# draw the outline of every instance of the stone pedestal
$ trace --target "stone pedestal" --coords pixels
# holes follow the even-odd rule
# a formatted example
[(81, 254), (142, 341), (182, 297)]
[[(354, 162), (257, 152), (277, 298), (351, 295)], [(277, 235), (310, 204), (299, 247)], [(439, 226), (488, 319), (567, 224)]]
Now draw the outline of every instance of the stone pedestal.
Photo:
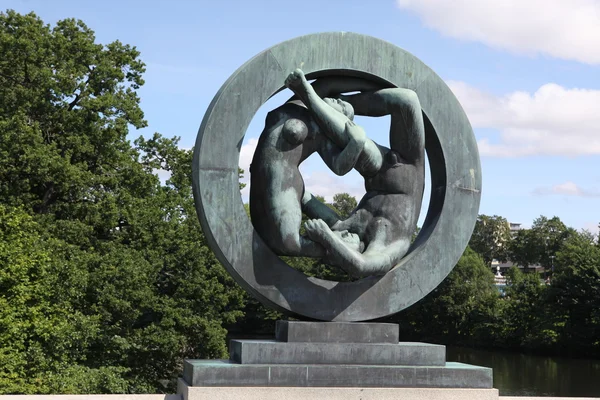
[(323, 388), (297, 387), (191, 387), (181, 379), (178, 392), (184, 400), (499, 400), (498, 389), (441, 389), (419, 388)]
[(487, 399), (498, 398), (498, 392), (492, 386), (492, 369), (445, 361), (445, 346), (424, 343), (398, 342), (398, 326), (394, 324), (362, 323), (341, 323), (277, 321), (276, 340), (231, 340), (229, 360), (186, 360), (180, 387), (181, 394), (189, 393), (190, 400), (209, 399), (305, 399), (314, 398), (323, 399), (384, 398), (439, 399), (470, 398)]

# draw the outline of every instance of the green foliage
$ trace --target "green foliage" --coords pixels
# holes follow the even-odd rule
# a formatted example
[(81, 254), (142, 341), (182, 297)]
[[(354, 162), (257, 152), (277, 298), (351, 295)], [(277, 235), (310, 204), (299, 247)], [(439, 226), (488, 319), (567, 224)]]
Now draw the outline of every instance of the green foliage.
[[(586, 232), (578, 233), (566, 227), (556, 218), (549, 220), (541, 217), (534, 226), (530, 238), (538, 237), (538, 242), (532, 241), (534, 248), (542, 249), (553, 237), (543, 235), (554, 234), (555, 241), (550, 243), (561, 250), (556, 253), (555, 270), (550, 285), (544, 284), (538, 275), (523, 273), (516, 268), (512, 268), (507, 275), (509, 281), (503, 301), (502, 323), (498, 332), (502, 346), (554, 353), (594, 356), (600, 355), (600, 320), (598, 296), (600, 292), (600, 252), (594, 242), (594, 237)], [(550, 229), (546, 229), (549, 225), (559, 227), (554, 232)]]
[(81, 252), (59, 240), (44, 238), (41, 233), (42, 227), (29, 215), (22, 210), (0, 205), (0, 316), (0, 393), (71, 393), (102, 392), (115, 390), (126, 391), (128, 386), (124, 376), (129, 370), (124, 367), (87, 367), (78, 363), (85, 363), (89, 355), (86, 350), (100, 334), (100, 319), (74, 306), (82, 295), (77, 289), (78, 285), (86, 284), (85, 277), (63, 258), (64, 254), (84, 256)]
[(347, 193), (340, 193), (334, 195), (333, 199), (332, 208), (337, 212), (339, 216), (343, 219), (347, 218), (351, 213), (357, 206), (357, 202), (356, 198)]
[(542, 265), (545, 269), (549, 271), (553, 263), (553, 259), (560, 250), (565, 240), (576, 233), (572, 228), (568, 228), (557, 216), (550, 219), (541, 216), (534, 221), (531, 229), (527, 230), (522, 230), (517, 233), (510, 247), (509, 254), (511, 260), (519, 265), (527, 267), (536, 264)]
[(550, 293), (549, 301), (561, 315), (564, 326), (563, 338), (564, 346), (572, 348), (578, 352), (584, 352), (588, 355), (600, 356), (600, 248), (594, 244), (593, 238), (588, 235), (577, 234), (571, 236), (567, 239), (557, 257), (557, 267), (554, 274)]
[(536, 236), (529, 230), (524, 230), (517, 231), (510, 245), (509, 254), (510, 260), (517, 265), (525, 267), (536, 264), (537, 260), (539, 260), (539, 247), (536, 242)]
[[(95, 43), (94, 33), (80, 21), (64, 20), (51, 29), (32, 13), (24, 16), (11, 11), (0, 14), (0, 137), (0, 199), (2, 227), (0, 246), (0, 310), (0, 393), (115, 393), (172, 392), (184, 358), (225, 357), (225, 326), (243, 315), (244, 295), (208, 249), (196, 218), (191, 191), (191, 151), (177, 148), (178, 139), (167, 139), (158, 134), (131, 144), (126, 138), (130, 125), (137, 128), (145, 126), (136, 91), (143, 83), (144, 66), (135, 48), (116, 42), (104, 46)], [(166, 170), (171, 177), (162, 185), (155, 170)]]
[[(0, 14), (0, 95), (3, 100), (0, 107), (0, 196), (8, 204), (23, 205), (40, 213), (52, 213), (62, 218), (75, 215), (80, 219), (105, 220), (104, 230), (115, 219), (104, 210), (112, 210), (119, 199), (106, 195), (107, 191), (116, 191), (130, 171), (115, 168), (134, 155), (126, 139), (129, 125), (139, 128), (146, 125), (135, 90), (143, 84), (141, 76), (145, 69), (136, 49), (117, 41), (104, 46), (96, 44), (93, 32), (80, 21), (69, 19), (61, 21), (52, 29), (32, 13), (24, 16), (11, 11)], [(95, 210), (80, 205), (90, 202), (98, 204)]]
[(28, 368), (28, 358), (25, 352), (29, 339), (35, 329), (34, 322), (34, 316), (45, 317), (44, 307), (36, 297), (40, 291), (35, 287), (36, 275), (43, 274), (50, 261), (50, 256), (40, 244), (40, 237), (37, 231), (37, 227), (29, 215), (20, 210), (8, 209), (0, 204), (0, 311), (0, 344), (0, 393), (9, 393), (19, 391), (22, 386), (26, 392), (35, 389), (35, 384), (26, 382), (24, 375)]
[(511, 238), (510, 233), (510, 227), (508, 222), (505, 218), (498, 216), (488, 216), (483, 214), (478, 216), (473, 234), (468, 245), (476, 252), (481, 255), (487, 265), (490, 266), (493, 259), (505, 262), (508, 258), (508, 246)]
[(555, 272), (550, 284), (545, 283), (538, 274), (525, 273), (513, 266), (506, 275), (507, 281), (503, 298), (497, 295), (498, 291), (493, 285), (493, 276), (477, 254), (468, 248), (455, 268), (441, 285), (422, 300), (392, 319), (400, 323), (402, 335), (408, 340), (423, 340), (458, 345), (507, 348), (544, 353), (553, 353), (573, 355), (600, 356), (600, 306), (598, 293), (600, 293), (600, 251), (593, 236), (586, 232), (578, 233), (562, 224), (558, 218), (549, 219), (541, 217), (535, 221), (531, 230), (520, 231), (514, 239), (527, 246), (534, 255), (523, 253), (523, 257), (530, 257), (531, 262), (543, 262), (547, 248), (556, 249)]
[(522, 347), (532, 349), (547, 347), (555, 344), (558, 337), (554, 323), (554, 318), (549, 318), (548, 307), (545, 301), (547, 293), (547, 288), (538, 275), (523, 273), (517, 267), (512, 267), (507, 274), (507, 281), (506, 296), (504, 302), (502, 333), (504, 345), (510, 347)]
[(480, 256), (468, 247), (456, 266), (444, 281), (433, 291), (420, 301), (391, 319), (400, 324), (402, 336), (411, 340), (428, 341), (468, 345), (483, 344), (489, 339), (491, 327), (495, 319), (496, 305), (499, 295), (494, 285), (493, 275)]

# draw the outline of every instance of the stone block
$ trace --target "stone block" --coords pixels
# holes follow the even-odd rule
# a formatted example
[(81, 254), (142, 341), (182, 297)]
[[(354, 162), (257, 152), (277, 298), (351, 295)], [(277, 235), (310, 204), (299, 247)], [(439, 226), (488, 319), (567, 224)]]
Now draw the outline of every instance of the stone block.
[(353, 387), (364, 388), (371, 387), (454, 388), (488, 389), (492, 388), (492, 369), (457, 363), (448, 363), (444, 366), (435, 366), (419, 367), (415, 366), (315, 365), (238, 364), (228, 360), (185, 360), (184, 365), (184, 380), (191, 386), (220, 387), (256, 387), (260, 386), (287, 387)]
[(396, 400), (400, 399), (421, 400), (499, 400), (498, 389), (439, 389), (417, 388), (321, 388), (299, 387), (199, 387), (189, 386), (180, 378), (178, 386), (178, 393), (182, 396), (182, 400), (306, 400), (310, 399), (327, 400)]
[(425, 343), (410, 342), (391, 344), (352, 343), (319, 343), (283, 342), (259, 340), (231, 340), (230, 345), (230, 359), (240, 364), (350, 364), (373, 365), (445, 366), (445, 346)]
[(381, 323), (314, 322), (294, 321), (277, 321), (276, 326), (276, 340), (286, 342), (306, 342), (313, 343), (317, 342), (330, 343), (399, 343), (399, 328), (397, 324)]

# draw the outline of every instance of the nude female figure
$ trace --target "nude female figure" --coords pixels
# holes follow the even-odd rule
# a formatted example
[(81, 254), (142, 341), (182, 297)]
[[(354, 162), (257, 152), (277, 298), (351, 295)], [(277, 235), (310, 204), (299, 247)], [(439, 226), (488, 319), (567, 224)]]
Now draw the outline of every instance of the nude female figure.
[[(305, 225), (308, 237), (322, 244), (326, 251), (326, 261), (341, 268), (354, 277), (384, 274), (397, 264), (406, 253), (419, 215), (424, 187), (424, 125), (421, 107), (416, 93), (407, 89), (398, 88), (384, 89), (340, 97), (339, 104), (350, 103), (356, 115), (375, 116), (391, 115), (390, 148), (379, 145), (365, 137), (364, 131), (343, 114), (331, 106), (331, 100), (324, 101), (307, 82), (301, 70), (296, 70), (286, 79), (286, 84), (301, 99), (320, 128), (320, 132), (328, 137), (342, 149), (362, 143), (362, 150), (357, 158), (354, 152), (349, 152), (356, 169), (364, 177), (366, 193), (356, 208), (346, 220), (328, 224), (321, 219), (310, 220)], [(365, 248), (363, 253), (347, 244), (348, 240), (341, 240), (336, 231), (347, 231), (358, 236)]]
[[(347, 140), (342, 150), (325, 135), (319, 133), (320, 127), (315, 122), (304, 104), (299, 100), (293, 98), (284, 105), (270, 112), (267, 116), (264, 130), (261, 134), (250, 167), (250, 211), (253, 224), (259, 235), (274, 252), (279, 255), (314, 257), (322, 258), (326, 254), (324, 246), (299, 234), (303, 212), (311, 218), (319, 218), (324, 224), (332, 225), (340, 220), (335, 212), (305, 191), (303, 179), (298, 169), (299, 164), (316, 151), (335, 174), (343, 175), (352, 169), (361, 150), (357, 144)], [(336, 88), (338, 94), (346, 85), (355, 86), (361, 82), (350, 80), (321, 79), (315, 82), (314, 87), (307, 83), (315, 93), (326, 95)], [(351, 248), (360, 251), (360, 241), (343, 230), (339, 230), (334, 234)], [(353, 118), (352, 107), (341, 107), (337, 101), (326, 98), (339, 113), (349, 120)]]

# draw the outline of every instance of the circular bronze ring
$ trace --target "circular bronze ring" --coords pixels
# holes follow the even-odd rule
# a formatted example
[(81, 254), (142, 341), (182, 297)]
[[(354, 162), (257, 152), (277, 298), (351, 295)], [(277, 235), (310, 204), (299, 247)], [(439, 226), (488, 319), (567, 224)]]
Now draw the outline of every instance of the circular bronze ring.
[[(392, 315), (415, 303), (439, 285), (456, 264), (469, 241), (478, 213), (481, 189), (481, 174), (478, 150), (471, 126), (460, 104), (443, 80), (416, 57), (390, 43), (368, 36), (343, 32), (305, 35), (279, 44), (262, 52), (240, 67), (223, 85), (212, 101), (203, 119), (195, 145), (193, 165), (193, 185), (196, 208), (204, 234), (216, 256), (238, 283), (264, 304), (293, 316), (326, 321), (366, 321)], [(353, 282), (337, 282), (308, 277), (285, 263), (269, 249), (255, 231), (244, 209), (240, 194), (238, 171), (240, 149), (249, 123), (259, 108), (274, 94), (281, 90), (286, 76), (300, 65), (309, 78), (331, 75), (357, 76), (380, 81), (384, 84), (411, 89), (417, 93), (426, 119), (426, 149), (430, 164), (432, 184), (431, 199), (424, 225), (409, 252), (400, 263), (384, 276), (370, 277)]]

